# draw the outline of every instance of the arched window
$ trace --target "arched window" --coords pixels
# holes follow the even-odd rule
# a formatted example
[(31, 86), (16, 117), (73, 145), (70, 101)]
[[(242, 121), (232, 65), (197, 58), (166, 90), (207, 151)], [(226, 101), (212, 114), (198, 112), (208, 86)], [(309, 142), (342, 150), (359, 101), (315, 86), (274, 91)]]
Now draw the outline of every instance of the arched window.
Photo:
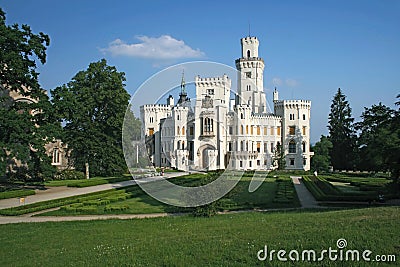
[(251, 91), (251, 85), (247, 85), (246, 88), (247, 91)]
[(185, 141), (182, 141), (182, 150), (186, 149), (185, 148)]
[(177, 135), (181, 134), (180, 133), (180, 128), (181, 127), (177, 126)]
[(244, 151), (244, 141), (241, 141), (241, 143), (240, 150), (243, 151)]
[(241, 113), (241, 119), (244, 119), (244, 115), (245, 114)]
[(179, 140), (177, 143), (177, 149), (179, 150), (181, 147), (181, 142)]
[(244, 130), (244, 126), (243, 125), (239, 126), (241, 127), (240, 130), (240, 134), (243, 134)]
[(247, 50), (247, 57), (250, 58), (250, 54), (251, 56), (250, 51), (250, 50)]
[(185, 127), (183, 125), (182, 130), (182, 135), (185, 135)]
[(306, 142), (303, 142), (302, 144), (302, 148), (303, 152), (306, 152)]
[(289, 143), (289, 153), (296, 153), (296, 144), (294, 140), (291, 140)]

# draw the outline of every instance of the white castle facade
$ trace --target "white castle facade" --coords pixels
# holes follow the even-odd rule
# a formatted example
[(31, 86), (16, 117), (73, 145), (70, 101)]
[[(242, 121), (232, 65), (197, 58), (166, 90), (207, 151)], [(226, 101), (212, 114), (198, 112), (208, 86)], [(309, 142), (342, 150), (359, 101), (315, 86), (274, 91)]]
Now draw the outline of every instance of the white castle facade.
[(170, 94), (166, 104), (154, 104), (144, 105), (140, 107), (142, 127), (142, 142), (146, 143), (148, 155), (153, 165), (157, 167), (169, 167), (181, 170), (212, 170), (221, 169), (258, 170), (268, 170), (277, 168), (279, 157), (285, 164), (285, 168), (291, 170), (310, 170), (310, 157), (314, 154), (309, 151), (310, 143), (310, 114), (311, 102), (307, 100), (279, 100), (277, 89), (273, 94), (274, 113), (267, 111), (266, 96), (263, 89), (264, 60), (258, 56), (259, 40), (255, 37), (246, 37), (241, 39), (242, 54), (240, 58), (235, 61), (239, 75), (237, 93), (235, 99), (230, 99), (231, 81), (226, 75), (208, 78), (195, 77), (196, 99), (193, 108), (191, 101), (187, 96), (184, 80), (182, 76), (181, 91), (177, 105)]

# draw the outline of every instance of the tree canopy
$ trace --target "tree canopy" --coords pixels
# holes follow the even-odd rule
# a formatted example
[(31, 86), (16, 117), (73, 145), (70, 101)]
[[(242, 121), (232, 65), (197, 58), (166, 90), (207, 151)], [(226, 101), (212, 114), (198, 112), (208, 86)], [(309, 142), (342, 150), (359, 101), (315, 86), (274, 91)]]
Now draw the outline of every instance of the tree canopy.
[(46, 92), (39, 85), (36, 61), (42, 64), (46, 63), (46, 51), (50, 41), (49, 37), (44, 33), (34, 34), (28, 25), (6, 25), (5, 14), (0, 7), (0, 90), (0, 177), (8, 177), (29, 178), (39, 180), (52, 175), (55, 169), (51, 167), (51, 162), (45, 151), (44, 144), (53, 140), (59, 126), (53, 116), (52, 108)]
[(339, 88), (332, 101), (328, 124), (329, 134), (329, 138), (333, 146), (330, 152), (331, 161), (334, 169), (345, 170), (349, 170), (354, 168), (355, 150), (356, 144), (356, 137), (353, 124), (354, 120), (351, 115), (351, 109), (346, 97)]
[(102, 60), (90, 64), (87, 70), (79, 71), (68, 84), (60, 86), (51, 91), (56, 112), (60, 120), (64, 125), (64, 140), (68, 145), (71, 150), (71, 158), (75, 167), (80, 170), (84, 170), (85, 163), (89, 163), (91, 175), (102, 175), (100, 176), (119, 174), (127, 170), (122, 150), (122, 127), (125, 113), (129, 103), (130, 96), (124, 87), (125, 75), (123, 72), (118, 72), (114, 66), (108, 66), (106, 60)]
[(327, 172), (329, 170), (329, 166), (331, 166), (331, 163), (330, 152), (333, 146), (331, 141), (330, 141), (328, 137), (321, 135), (320, 139), (312, 148), (313, 152), (314, 150), (314, 155), (311, 159), (311, 168), (314, 170)]

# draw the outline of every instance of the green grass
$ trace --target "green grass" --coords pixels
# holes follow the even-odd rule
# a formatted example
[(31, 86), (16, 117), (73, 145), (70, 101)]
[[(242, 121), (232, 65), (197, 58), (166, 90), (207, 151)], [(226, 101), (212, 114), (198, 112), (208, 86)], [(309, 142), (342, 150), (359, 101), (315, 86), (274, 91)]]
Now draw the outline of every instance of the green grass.
[[(69, 222), (58, 222), (0, 225), (2, 247), (0, 254), (2, 266), (167, 266), (311, 266), (310, 262), (279, 262), (275, 256), (273, 261), (258, 262), (257, 252), (267, 245), (269, 250), (275, 249), (296, 250), (314, 249), (319, 252), (330, 247), (336, 250), (336, 241), (344, 237), (347, 241), (346, 249), (371, 250), (374, 256), (378, 254), (393, 254), (399, 257), (399, 239), (397, 234), (400, 230), (400, 208), (391, 207), (318, 212), (302, 211), (293, 212), (247, 213), (218, 215), (210, 218), (202, 218), (186, 216), (146, 219)], [(353, 262), (339, 262), (323, 261), (312, 266), (396, 266), (396, 264)]]
[(1, 192), (0, 193), (0, 199), (6, 199), (10, 198), (23, 197), (36, 194), (35, 193), (35, 190), (31, 189), (21, 189), (17, 190), (12, 190)]
[(133, 178), (129, 175), (123, 175), (125, 176), (113, 177), (94, 177), (89, 179), (79, 180), (56, 180), (48, 181), (43, 184), (46, 186), (59, 186), (78, 187), (86, 187), (104, 184), (110, 183), (114, 183), (119, 182), (131, 180)]
[[(290, 178), (280, 178), (280, 183), (277, 183), (275, 178), (267, 178), (261, 186), (254, 192), (250, 193), (248, 190), (251, 178), (245, 176), (237, 185), (234, 189), (219, 201), (217, 206), (219, 210), (232, 210), (255, 209), (278, 208), (294, 208), (300, 206), (297, 196)], [(118, 213), (131, 214), (162, 213), (167, 212), (171, 213), (176, 212), (192, 212), (191, 208), (180, 208), (164, 204), (154, 199), (137, 187), (133, 187), (123, 191), (127, 193), (125, 199), (113, 201), (113, 205), (122, 208), (108, 209), (108, 203), (91, 203), (92, 209), (83, 209), (83, 207), (62, 209), (41, 214), (40, 216), (63, 216), (89, 214), (120, 214)], [(204, 174), (192, 174), (170, 179), (174, 183), (185, 186), (195, 186), (204, 176)], [(118, 190), (113, 193), (118, 195)]]

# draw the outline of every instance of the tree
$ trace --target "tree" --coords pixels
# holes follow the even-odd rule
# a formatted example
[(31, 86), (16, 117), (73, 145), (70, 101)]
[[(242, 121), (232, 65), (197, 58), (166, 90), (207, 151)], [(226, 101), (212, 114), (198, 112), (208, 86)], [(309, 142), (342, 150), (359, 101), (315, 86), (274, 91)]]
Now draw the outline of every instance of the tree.
[(278, 143), (274, 150), (274, 153), (272, 159), (273, 164), (275, 167), (276, 165), (278, 170), (284, 170), (286, 167), (286, 161), (284, 152), (280, 143)]
[(333, 146), (330, 152), (331, 161), (334, 169), (348, 170), (354, 168), (355, 150), (356, 137), (353, 124), (354, 118), (351, 117), (351, 109), (346, 97), (339, 88), (332, 102), (328, 125), (329, 133), (329, 138)]
[(91, 175), (96, 175), (105, 176), (119, 174), (127, 170), (122, 150), (122, 128), (125, 112), (128, 106), (130, 97), (124, 87), (125, 75), (123, 72), (118, 72), (116, 68), (112, 66), (108, 66), (106, 60), (102, 60), (90, 64), (87, 70), (78, 72), (68, 84), (60, 86), (51, 91), (57, 116), (65, 124), (64, 129), (64, 139), (71, 150), (71, 158), (76, 168), (83, 171), (85, 170), (85, 165), (89, 163)]
[(140, 119), (136, 118), (133, 113), (130, 104), (126, 111), (123, 127), (122, 133), (122, 138), (123, 144), (124, 154), (127, 164), (129, 168), (134, 167), (144, 166), (148, 166), (148, 164), (142, 165), (140, 164), (142, 157), (142, 153), (139, 152), (144, 149), (144, 144), (140, 143), (141, 133), (141, 123)]
[(329, 166), (331, 166), (330, 151), (333, 147), (332, 143), (329, 139), (329, 138), (323, 135), (321, 135), (320, 139), (312, 148), (313, 152), (314, 150), (314, 155), (311, 159), (311, 166), (312, 170), (321, 171), (325, 171), (326, 173), (329, 169)]
[(36, 70), (36, 59), (43, 65), (46, 61), (46, 50), (50, 40), (44, 33), (34, 34), (28, 25), (6, 25), (5, 13), (0, 9), (0, 96), (0, 177), (17, 178), (41, 180), (48, 176), (52, 176), (55, 170), (51, 165), (51, 160), (46, 154), (44, 145), (53, 139), (59, 126), (53, 115), (52, 108), (45, 90), (40, 87)]
[[(400, 115), (399, 111), (394, 110), (380, 103), (378, 105), (374, 105), (370, 108), (364, 108), (364, 112), (362, 114), (362, 121), (356, 124), (356, 128), (361, 131), (360, 137), (359, 139), (360, 151), (363, 160), (359, 163), (363, 169), (371, 171), (390, 171), (395, 181), (398, 182), (400, 165), (400, 136), (399, 119)], [(400, 103), (396, 103), (397, 106)]]

